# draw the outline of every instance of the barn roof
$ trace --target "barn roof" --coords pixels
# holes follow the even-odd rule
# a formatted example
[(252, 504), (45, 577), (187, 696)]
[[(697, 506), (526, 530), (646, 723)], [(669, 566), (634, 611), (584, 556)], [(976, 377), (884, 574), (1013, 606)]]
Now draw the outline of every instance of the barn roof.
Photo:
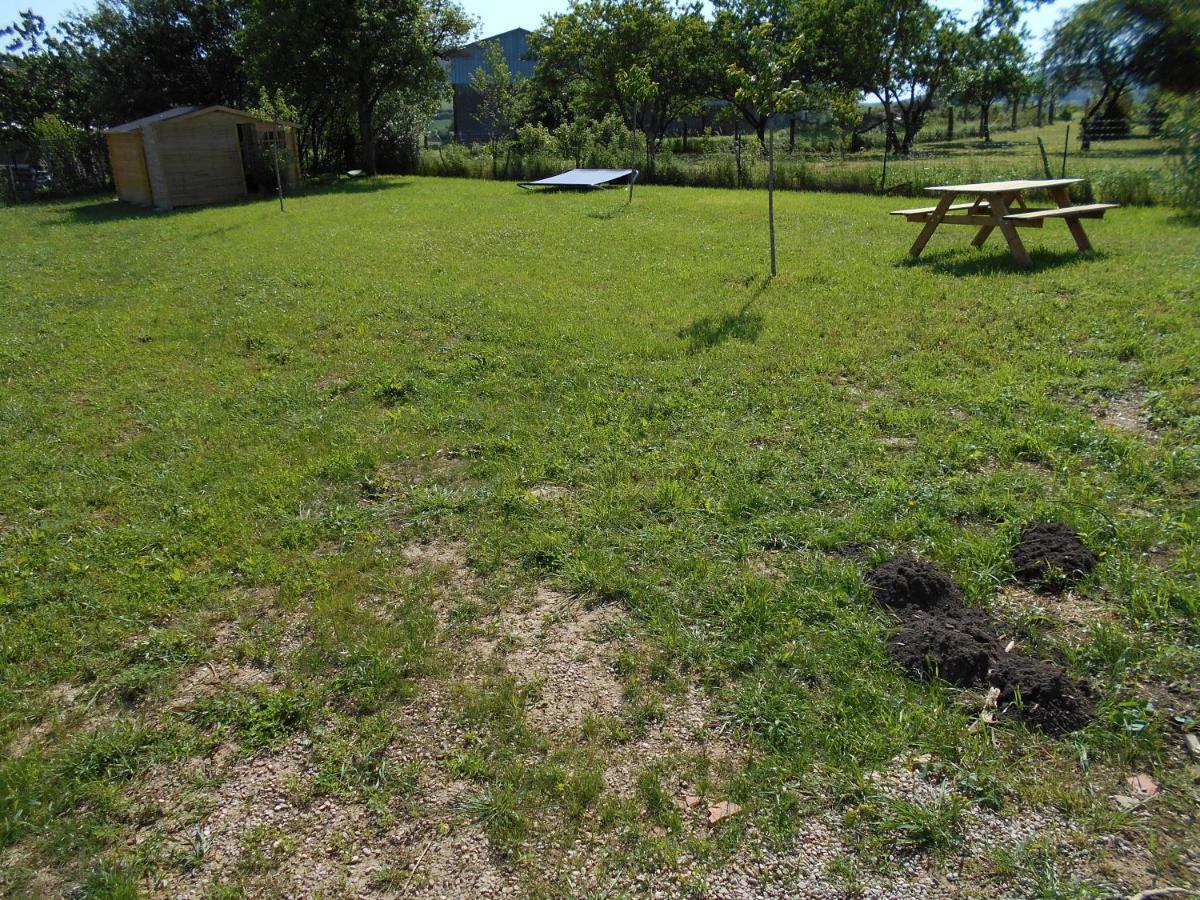
[[(206, 107), (192, 106), (181, 106), (172, 108), (156, 114), (144, 117), (106, 129), (104, 133), (125, 133), (137, 131), (147, 126), (153, 125), (166, 121), (192, 117), (216, 111), (224, 112), (260, 122), (273, 122), (248, 112), (221, 105), (211, 105)], [(294, 127), (293, 123), (287, 122), (280, 122), (282, 124)]]
[(449, 79), (452, 85), (469, 85), (473, 72), (485, 64), (485, 47), (489, 44), (499, 44), (507, 63), (514, 76), (529, 77), (533, 75), (533, 62), (525, 58), (528, 51), (528, 37), (533, 33), (527, 29), (518, 27), (465, 45), (450, 53), (447, 58)]

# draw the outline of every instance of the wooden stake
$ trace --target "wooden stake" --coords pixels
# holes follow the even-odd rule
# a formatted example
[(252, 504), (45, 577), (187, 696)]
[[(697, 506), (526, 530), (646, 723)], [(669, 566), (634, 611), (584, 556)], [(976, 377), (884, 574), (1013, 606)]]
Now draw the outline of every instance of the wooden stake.
[[(284, 196), (279, 163), (279, 148), (278, 141), (273, 137), (272, 155), (277, 182), (277, 188), (281, 212), (285, 212), (284, 205)], [(281, 132), (281, 126), (276, 122), (276, 136)], [(283, 145), (287, 146), (286, 137)]]
[(771, 270), (772, 277), (777, 276), (775, 230), (774, 219), (773, 194), (774, 190), (774, 159), (773, 155), (774, 133), (774, 122), (772, 121), (769, 126), (771, 130), (768, 139), (768, 164), (769, 168), (768, 176), (769, 212)]

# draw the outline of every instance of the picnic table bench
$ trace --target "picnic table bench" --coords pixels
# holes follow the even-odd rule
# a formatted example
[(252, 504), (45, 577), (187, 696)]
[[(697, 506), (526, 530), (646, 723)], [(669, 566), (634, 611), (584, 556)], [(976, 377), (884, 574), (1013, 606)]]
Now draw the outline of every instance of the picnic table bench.
[[(1028, 227), (1041, 228), (1047, 219), (1064, 219), (1080, 251), (1093, 249), (1080, 220), (1102, 218), (1108, 209), (1116, 208), (1118, 204), (1102, 203), (1072, 205), (1068, 193), (1069, 186), (1082, 180), (1077, 178), (1039, 180), (1018, 180), (928, 187), (927, 191), (941, 195), (936, 206), (892, 211), (892, 215), (904, 216), (907, 221), (925, 224), (909, 252), (917, 258), (940, 225), (967, 225), (978, 229), (972, 244), (977, 247), (982, 246), (994, 230), (999, 229), (1018, 263), (1028, 267), (1033, 264), (1016, 229)], [(1030, 209), (1022, 194), (1035, 190), (1046, 190), (1057, 203), (1056, 208)], [(976, 198), (968, 202), (954, 203), (963, 194)]]

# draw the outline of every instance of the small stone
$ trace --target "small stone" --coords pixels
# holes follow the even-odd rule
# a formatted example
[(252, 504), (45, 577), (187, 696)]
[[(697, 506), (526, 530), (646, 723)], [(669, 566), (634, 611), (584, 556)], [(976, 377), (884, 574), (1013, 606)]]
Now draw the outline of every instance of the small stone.
[(1128, 778), (1127, 782), (1135, 795), (1139, 795), (1145, 797), (1151, 797), (1157, 795), (1160, 791), (1160, 787), (1156, 781), (1150, 776), (1146, 774), (1138, 774)]
[(730, 801), (722, 801), (713, 805), (708, 808), (708, 821), (710, 825), (717, 823), (740, 812), (741, 806)]

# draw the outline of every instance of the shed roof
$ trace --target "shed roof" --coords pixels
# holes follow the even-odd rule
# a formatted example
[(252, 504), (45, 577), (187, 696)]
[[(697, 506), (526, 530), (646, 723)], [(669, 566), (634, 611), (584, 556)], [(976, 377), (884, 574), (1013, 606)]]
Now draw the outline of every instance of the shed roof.
[[(171, 120), (183, 119), (218, 111), (261, 122), (273, 122), (248, 112), (221, 105), (211, 105), (206, 107), (192, 106), (185, 106), (175, 107), (156, 114), (144, 117), (106, 129), (104, 133), (126, 133), (136, 131), (148, 126)], [(286, 122), (278, 123), (294, 127), (294, 123)]]

